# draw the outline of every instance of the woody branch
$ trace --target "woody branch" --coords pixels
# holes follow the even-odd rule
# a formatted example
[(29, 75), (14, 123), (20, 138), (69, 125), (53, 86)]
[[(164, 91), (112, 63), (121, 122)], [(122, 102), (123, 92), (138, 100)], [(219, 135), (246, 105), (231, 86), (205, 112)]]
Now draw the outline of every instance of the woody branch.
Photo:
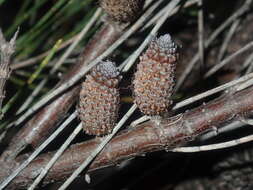
[[(204, 132), (213, 128), (213, 126), (218, 127), (225, 122), (238, 119), (245, 117), (251, 114), (253, 109), (253, 99), (252, 95), (253, 91), (253, 87), (248, 88), (248, 89), (238, 92), (227, 94), (208, 103), (184, 113), (171, 118), (167, 118), (159, 121), (149, 121), (142, 124), (133, 129), (129, 129), (121, 133), (112, 140), (90, 166), (89, 172), (112, 165), (126, 159), (154, 151), (167, 150), (180, 146), (194, 139)], [(54, 165), (50, 170), (43, 183), (46, 184), (53, 180), (54, 181), (64, 180), (83, 162), (99, 144), (103, 138), (97, 138), (95, 139), (71, 146)], [(50, 159), (53, 153), (52, 152), (41, 155), (28, 166), (17, 178), (12, 181), (11, 187), (27, 187), (40, 172)], [(0, 171), (0, 175), (2, 179), (10, 174), (7, 172), (10, 171), (20, 163), (22, 163), (22, 159), (20, 157), (18, 162), (10, 164), (0, 164), (6, 168)]]

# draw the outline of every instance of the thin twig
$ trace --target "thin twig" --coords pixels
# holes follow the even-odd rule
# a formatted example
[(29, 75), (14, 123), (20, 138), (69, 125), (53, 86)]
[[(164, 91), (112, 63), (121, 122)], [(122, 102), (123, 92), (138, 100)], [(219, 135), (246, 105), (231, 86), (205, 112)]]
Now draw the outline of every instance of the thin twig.
[(151, 118), (149, 116), (145, 115), (143, 116), (138, 119), (137, 119), (130, 124), (130, 127), (135, 127), (140, 124), (144, 122), (149, 120)]
[(244, 73), (247, 74), (249, 73), (252, 72), (253, 68), (253, 53), (251, 53), (245, 61), (243, 65), (243, 68), (247, 68), (246, 72)]
[(172, 148), (172, 152), (182, 152), (186, 153), (201, 152), (206, 151), (217, 150), (231, 147), (238, 146), (238, 145), (246, 143), (251, 142), (253, 141), (253, 135), (250, 135), (248, 136), (233, 140), (222, 143), (213, 144), (209, 145), (198, 146), (190, 147), (181, 147), (173, 149)]
[(247, 69), (245, 73), (246, 74), (251, 73), (253, 70), (253, 58), (252, 61), (250, 65)]
[(220, 134), (227, 133), (234, 130), (238, 129), (246, 125), (240, 121), (235, 121), (233, 122), (228, 124), (224, 126), (222, 126), (218, 129), (219, 128), (212, 128), (215, 130), (212, 130), (204, 134), (199, 138), (201, 141), (205, 141), (214, 137), (218, 136)]
[(231, 41), (232, 38), (241, 20), (240, 19), (239, 17), (238, 19), (236, 19), (230, 28), (222, 44), (218, 55), (217, 62), (220, 63), (225, 54), (226, 51), (230, 41)]
[(204, 19), (203, 4), (203, 0), (198, 0), (198, 5), (199, 9), (198, 14), (198, 43), (199, 41), (198, 45), (200, 58), (200, 67), (202, 71), (204, 68), (204, 58), (205, 60), (204, 53), (204, 48), (205, 50), (204, 45)]
[[(240, 91), (249, 87), (253, 85), (253, 79), (250, 79), (246, 81), (240, 84), (239, 84), (236, 86), (234, 88), (235, 91)], [(253, 74), (252, 72), (251, 74)]]
[(243, 64), (243, 68), (245, 69), (246, 68), (252, 63), (253, 59), (253, 53), (251, 53), (247, 58)]
[(253, 123), (253, 119), (248, 119), (242, 118), (241, 120), (244, 124), (251, 125), (252, 127)]

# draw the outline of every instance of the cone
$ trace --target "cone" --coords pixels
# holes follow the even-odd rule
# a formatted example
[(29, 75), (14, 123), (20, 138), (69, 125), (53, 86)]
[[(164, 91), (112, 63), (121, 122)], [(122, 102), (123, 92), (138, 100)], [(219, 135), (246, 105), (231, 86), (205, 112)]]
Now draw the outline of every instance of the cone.
[(134, 101), (142, 112), (146, 115), (153, 116), (161, 116), (167, 112), (172, 104), (171, 97), (175, 83), (175, 70), (179, 55), (177, 46), (172, 40), (169, 34), (153, 39), (145, 53), (140, 57), (140, 63), (138, 64), (133, 83), (134, 85)]
[(99, 63), (96, 67), (92, 69), (90, 73), (86, 76), (86, 80), (82, 84), (82, 88), (80, 94), (79, 107), (78, 105), (79, 118), (81, 119), (84, 131), (88, 134), (97, 136), (109, 134), (113, 129), (115, 125), (117, 120), (119, 107), (120, 103), (120, 98), (119, 91), (117, 87), (120, 80), (120, 74), (115, 65), (115, 63), (108, 61)]
[(100, 0), (100, 5), (111, 19), (115, 21), (117, 21), (121, 23), (129, 23), (135, 20), (141, 12), (143, 7), (144, 1), (145, 0)]

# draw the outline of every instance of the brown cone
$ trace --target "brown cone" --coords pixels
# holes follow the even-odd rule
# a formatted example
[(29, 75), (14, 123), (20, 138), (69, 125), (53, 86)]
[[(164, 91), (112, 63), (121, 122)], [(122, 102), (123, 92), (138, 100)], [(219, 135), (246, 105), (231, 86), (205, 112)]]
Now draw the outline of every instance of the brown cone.
[(137, 67), (137, 71), (133, 82), (134, 86), (134, 101), (142, 112), (146, 115), (154, 116), (157, 115), (162, 115), (167, 112), (170, 107), (172, 103), (171, 96), (173, 92), (173, 88), (175, 84), (175, 79), (174, 79), (176, 64), (178, 60), (178, 50), (177, 46), (171, 39), (170, 34), (165, 35), (160, 37), (153, 40), (144, 54), (140, 58), (140, 62)]
[(80, 119), (81, 119), (84, 131), (88, 134), (97, 136), (109, 134), (112, 130), (115, 125), (117, 120), (120, 101), (119, 91), (117, 87), (120, 80), (120, 76), (115, 64), (109, 61), (99, 63), (86, 77), (86, 80), (82, 84), (82, 88), (80, 93), (79, 108), (78, 110)]
[(117, 21), (121, 23), (128, 23), (134, 21), (138, 16), (141, 12), (142, 8), (143, 8), (144, 0), (100, 0), (100, 6), (104, 9), (107, 14), (112, 20)]

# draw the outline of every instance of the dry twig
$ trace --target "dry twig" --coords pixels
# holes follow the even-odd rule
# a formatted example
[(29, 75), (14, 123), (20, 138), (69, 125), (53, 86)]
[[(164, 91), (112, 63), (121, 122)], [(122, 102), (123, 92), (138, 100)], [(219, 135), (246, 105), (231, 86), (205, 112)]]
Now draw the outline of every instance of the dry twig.
[[(13, 38), (8, 43), (5, 39), (1, 30), (0, 28), (0, 58), (1, 56), (0, 63), (0, 111), (2, 108), (2, 103), (5, 96), (5, 92), (4, 90), (5, 84), (9, 77), (11, 72), (10, 67), (10, 60), (12, 55), (15, 51), (15, 42), (18, 34), (18, 30), (14, 35)], [(2, 118), (3, 117), (2, 112), (0, 118)]]
[(204, 53), (204, 47), (205, 49), (204, 44), (204, 17), (203, 4), (203, 0), (198, 0), (199, 11), (198, 12), (198, 30), (199, 46), (200, 63), (200, 67), (202, 71), (204, 68), (204, 58), (205, 60)]

